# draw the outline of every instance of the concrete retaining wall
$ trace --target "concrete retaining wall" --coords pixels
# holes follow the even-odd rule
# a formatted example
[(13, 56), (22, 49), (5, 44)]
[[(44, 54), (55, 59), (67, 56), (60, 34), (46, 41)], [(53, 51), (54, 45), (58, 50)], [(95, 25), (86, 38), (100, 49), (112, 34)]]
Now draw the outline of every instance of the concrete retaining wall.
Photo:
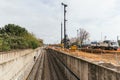
[(56, 58), (60, 60), (63, 64), (67, 66), (67, 68), (68, 68), (80, 79), (73, 79), (70, 74), (70, 72), (67, 72), (69, 71), (65, 69), (63, 70), (65, 74), (68, 78), (70, 80), (120, 80), (120, 72), (117, 71), (106, 67), (102, 66), (98, 64), (96, 64), (85, 59), (81, 58), (75, 57), (66, 53), (58, 51), (51, 49), (49, 49), (47, 50), (51, 51), (52, 54), (56, 56)]
[(34, 56), (38, 57), (41, 51), (41, 49), (39, 48), (35, 50), (28, 49), (30, 50), (16, 51), (12, 52), (0, 53), (0, 80), (25, 80), (27, 76), (32, 68), (35, 62), (34, 61)]

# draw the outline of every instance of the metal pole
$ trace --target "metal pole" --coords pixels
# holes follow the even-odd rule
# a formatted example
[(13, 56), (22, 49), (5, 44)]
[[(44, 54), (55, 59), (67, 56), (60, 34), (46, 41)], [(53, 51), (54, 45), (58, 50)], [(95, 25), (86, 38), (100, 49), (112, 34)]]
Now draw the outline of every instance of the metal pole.
[(66, 48), (66, 35), (67, 37), (66, 32), (66, 11), (67, 13), (66, 9), (67, 5), (63, 3), (61, 3), (64, 7), (64, 48)]
[(62, 25), (62, 21), (61, 24), (61, 45), (62, 43), (62, 32), (63, 34)]
[(80, 30), (77, 30), (77, 40), (78, 38), (78, 31)]
[(117, 43), (119, 39), (119, 36), (117, 36)]
[(64, 5), (64, 48), (66, 48), (66, 19), (65, 21), (66, 15), (66, 9), (65, 11), (66, 7)]
[(102, 41), (102, 31), (101, 33), (101, 43)]
[(80, 30), (77, 30), (77, 46), (79, 43), (79, 34), (78, 31)]

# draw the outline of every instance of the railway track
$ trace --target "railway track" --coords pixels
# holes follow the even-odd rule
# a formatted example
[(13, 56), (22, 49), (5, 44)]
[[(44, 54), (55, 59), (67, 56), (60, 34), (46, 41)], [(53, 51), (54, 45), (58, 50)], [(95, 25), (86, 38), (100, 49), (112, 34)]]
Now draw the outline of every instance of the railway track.
[(37, 78), (39, 78), (43, 77), (41, 75), (43, 70), (44, 56), (44, 51), (42, 51), (37, 60), (36, 61), (36, 62), (31, 71), (26, 80), (38, 80), (36, 79), (40, 80)]
[(47, 53), (44, 49), (41, 54), (35, 64), (27, 79), (25, 80), (68, 80), (65, 76), (61, 71), (58, 65), (58, 64), (55, 59), (51, 54), (52, 53)]
[[(51, 53), (48, 54), (49, 60), (49, 62), (51, 66), (51, 69), (55, 70), (54, 71), (53, 76), (54, 76), (52, 80), (68, 80), (62, 71), (59, 65), (61, 65), (57, 63), (59, 62), (57, 62), (55, 56), (51, 55), (53, 54)], [(59, 71), (59, 72), (58, 73), (58, 71)]]

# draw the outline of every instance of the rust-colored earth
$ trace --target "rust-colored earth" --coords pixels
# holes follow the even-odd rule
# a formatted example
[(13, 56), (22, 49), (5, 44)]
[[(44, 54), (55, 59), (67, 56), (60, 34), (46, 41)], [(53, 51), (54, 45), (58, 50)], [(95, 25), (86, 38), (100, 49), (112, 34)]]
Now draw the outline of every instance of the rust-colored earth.
[(96, 61), (94, 62), (102, 61), (106, 63), (110, 63), (114, 65), (119, 66), (120, 64), (120, 52), (119, 54), (120, 51), (107, 51), (110, 53), (95, 53), (85, 52), (78, 50), (72, 50), (60, 48), (53, 48), (56, 50), (67, 52), (67, 54), (70, 54), (75, 56), (80, 57), (87, 59), (89, 59), (91, 61)]

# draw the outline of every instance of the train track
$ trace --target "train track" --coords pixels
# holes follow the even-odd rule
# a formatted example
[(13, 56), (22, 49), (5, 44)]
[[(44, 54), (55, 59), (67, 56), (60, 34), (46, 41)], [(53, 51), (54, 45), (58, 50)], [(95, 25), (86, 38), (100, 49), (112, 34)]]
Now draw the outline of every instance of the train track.
[[(52, 53), (49, 53), (48, 56), (50, 60), (49, 60), (50, 62), (49, 62), (51, 66), (51, 69), (53, 69), (55, 74), (56, 74), (56, 76), (54, 76), (54, 74), (53, 75), (54, 76), (52, 80), (68, 80), (64, 74), (61, 69), (60, 66), (59, 66), (60, 64), (57, 62), (56, 57), (52, 55)], [(58, 71), (60, 71), (58, 72)], [(51, 63), (52, 62), (52, 63)], [(57, 76), (57, 77), (56, 77)], [(62, 76), (62, 77), (61, 77)]]
[(55, 59), (51, 54), (52, 53), (47, 53), (44, 49), (41, 54), (36, 62), (36, 63), (33, 68), (28, 77), (27, 80), (68, 80), (62, 72), (59, 67), (58, 64)]
[[(43, 62), (44, 62), (44, 51), (41, 52), (41, 53), (36, 61), (35, 65), (33, 67), (30, 73), (28, 76), (26, 80), (37, 80), (38, 78), (41, 78), (41, 75), (40, 74), (42, 74), (42, 70), (44, 70), (42, 69), (43, 68)], [(39, 74), (39, 75), (38, 75)]]

